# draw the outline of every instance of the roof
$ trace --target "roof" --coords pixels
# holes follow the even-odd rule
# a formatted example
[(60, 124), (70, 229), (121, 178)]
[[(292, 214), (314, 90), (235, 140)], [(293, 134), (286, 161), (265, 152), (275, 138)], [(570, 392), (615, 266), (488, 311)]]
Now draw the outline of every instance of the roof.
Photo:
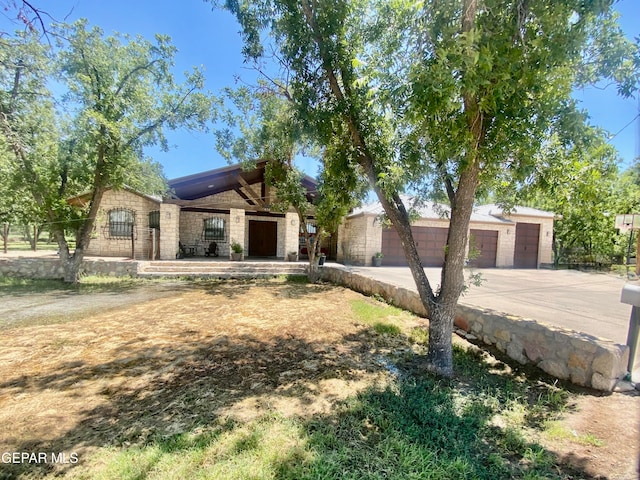
[[(407, 209), (413, 207), (422, 219), (434, 219), (449, 220), (450, 206), (434, 202), (418, 201), (416, 197), (407, 195), (401, 195), (401, 200)], [(514, 223), (500, 216), (491, 215), (487, 212), (474, 211), (471, 217), (471, 221), (475, 223), (488, 223), (511, 224)], [(355, 209), (347, 218), (362, 215), (380, 215), (385, 213), (380, 202), (375, 202)]]
[(546, 211), (530, 207), (520, 206), (515, 206), (505, 212), (504, 208), (496, 204), (487, 204), (476, 207), (473, 211), (480, 213), (489, 215), (502, 217), (523, 216), (547, 218), (554, 218), (557, 216), (552, 212)]
[[(67, 201), (70, 205), (78, 207), (82, 207), (88, 203), (91, 199), (93, 191), (87, 191), (69, 198), (68, 197)], [(145, 194), (138, 191), (126, 185), (125, 185), (119, 190), (125, 190), (139, 196), (147, 199), (156, 203), (162, 203), (162, 198), (159, 196)], [(111, 187), (108, 187), (107, 190), (116, 190)]]
[[(245, 186), (264, 182), (264, 177), (266, 161), (258, 162), (255, 169), (245, 170), (241, 164), (232, 165), (191, 175), (173, 179), (168, 182), (174, 197), (183, 200), (193, 200), (228, 191), (237, 190)], [(313, 178), (305, 175), (302, 182), (312, 198), (315, 194), (317, 183)]]

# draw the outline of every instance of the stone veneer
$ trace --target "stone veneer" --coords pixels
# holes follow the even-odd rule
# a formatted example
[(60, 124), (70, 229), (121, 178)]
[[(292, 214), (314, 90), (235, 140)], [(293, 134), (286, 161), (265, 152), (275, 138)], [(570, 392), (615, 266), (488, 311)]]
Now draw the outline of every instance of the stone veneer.
[[(601, 338), (519, 317), (481, 308), (462, 305), (458, 305), (455, 322), (461, 333), (470, 339), (477, 339), (496, 348), (521, 364), (532, 364), (558, 379), (567, 380), (575, 384), (605, 391), (612, 391), (618, 380), (626, 376), (629, 353), (629, 347)], [(368, 295), (376, 294), (397, 306), (423, 316), (427, 315), (417, 292), (385, 283), (350, 272), (343, 268), (329, 266), (322, 269), (320, 275), (323, 280), (339, 284)]]
[[(376, 214), (362, 214), (349, 217), (340, 225), (338, 232), (338, 261), (347, 264), (371, 266), (374, 253), (382, 251), (382, 226)], [(496, 267), (510, 267), (514, 266), (515, 242), (515, 224), (495, 222), (496, 223), (472, 221), (469, 226), (469, 230), (486, 230), (498, 232), (498, 240), (496, 258)], [(513, 222), (531, 223), (540, 224), (540, 230), (538, 258), (538, 266), (553, 264), (552, 258), (553, 218), (522, 215), (514, 214), (505, 218)], [(445, 219), (433, 219), (421, 218), (411, 224), (415, 227), (425, 227), (448, 228), (449, 222)]]
[[(64, 270), (58, 258), (19, 257), (17, 258), (0, 258), (0, 275), (5, 276), (21, 278), (40, 279), (64, 279)], [(138, 261), (125, 260), (84, 259), (80, 270), (82, 274), (116, 277), (129, 276), (133, 277), (137, 276), (138, 266)]]
[(85, 255), (118, 256), (130, 257), (132, 252), (132, 244), (131, 239), (127, 237), (113, 238), (109, 236), (109, 217), (108, 212), (113, 209), (120, 208), (130, 210), (134, 215), (135, 220), (134, 227), (134, 254), (136, 259), (150, 259), (152, 248), (152, 243), (148, 216), (150, 212), (160, 210), (160, 201), (134, 193), (126, 189), (120, 190), (108, 190), (104, 193), (96, 221), (94, 234)]

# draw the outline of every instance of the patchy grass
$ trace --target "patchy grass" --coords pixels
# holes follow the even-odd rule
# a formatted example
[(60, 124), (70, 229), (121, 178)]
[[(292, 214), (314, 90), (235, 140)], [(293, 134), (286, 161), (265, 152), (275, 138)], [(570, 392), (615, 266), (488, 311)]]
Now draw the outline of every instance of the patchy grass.
[(570, 440), (581, 445), (600, 447), (604, 446), (605, 442), (599, 439), (594, 434), (579, 434), (574, 430), (570, 430), (559, 421), (555, 420), (545, 422), (544, 427), (544, 435), (552, 440)]
[(357, 299), (350, 303), (351, 309), (357, 320), (368, 325), (372, 326), (375, 332), (380, 335), (397, 336), (403, 332), (403, 322), (408, 318), (412, 316), (405, 311), (372, 298)]
[[(591, 478), (582, 470), (560, 463), (542, 441), (567, 408), (571, 395), (557, 386), (540, 380), (530, 381), (521, 373), (470, 344), (455, 342), (455, 379), (435, 379), (420, 366), (426, 339), (423, 320), (402, 311), (340, 287), (276, 280), (267, 281), (197, 282), (168, 296), (124, 305), (112, 311), (92, 312), (64, 324), (48, 325), (44, 315), (38, 324), (13, 328), (0, 336), (0, 362), (9, 372), (0, 384), (0, 422), (9, 434), (0, 439), (0, 451), (78, 452), (78, 465), (2, 465), (6, 476), (63, 477), (82, 479), (163, 479), (168, 478), (265, 479), (550, 479)], [(163, 285), (145, 284), (149, 290)]]

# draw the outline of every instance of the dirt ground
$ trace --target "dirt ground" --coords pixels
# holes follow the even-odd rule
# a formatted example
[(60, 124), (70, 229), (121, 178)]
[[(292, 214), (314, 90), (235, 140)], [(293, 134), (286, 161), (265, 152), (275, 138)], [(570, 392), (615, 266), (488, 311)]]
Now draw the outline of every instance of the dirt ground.
[[(189, 431), (208, 419), (222, 418), (252, 419), (272, 408), (286, 415), (309, 416), (330, 411), (335, 403), (373, 384), (387, 382), (390, 374), (380, 356), (385, 349), (404, 348), (400, 345), (375, 345), (371, 329), (355, 320), (348, 302), (366, 298), (342, 287), (271, 282), (196, 284), (152, 285), (126, 293), (81, 295), (67, 292), (0, 297), (6, 316), (0, 318), (0, 452), (48, 451), (77, 453), (81, 459), (104, 445), (126, 446), (146, 441), (151, 435), (169, 435)], [(636, 479), (640, 441), (640, 397), (636, 393), (603, 395), (585, 392), (574, 395), (561, 424), (571, 435), (540, 440), (546, 447), (593, 478)], [(417, 326), (425, 322), (409, 315), (403, 320)], [(45, 309), (51, 320), (42, 325), (39, 319)], [(597, 445), (579, 440), (588, 436), (598, 439)]]

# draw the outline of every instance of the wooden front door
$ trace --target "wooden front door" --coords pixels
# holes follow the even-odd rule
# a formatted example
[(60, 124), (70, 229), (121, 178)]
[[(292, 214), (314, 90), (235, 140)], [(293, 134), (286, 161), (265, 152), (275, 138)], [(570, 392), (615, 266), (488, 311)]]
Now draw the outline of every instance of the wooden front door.
[(269, 257), (275, 257), (277, 253), (277, 223), (269, 221), (255, 221), (249, 220), (249, 247), (248, 256)]

